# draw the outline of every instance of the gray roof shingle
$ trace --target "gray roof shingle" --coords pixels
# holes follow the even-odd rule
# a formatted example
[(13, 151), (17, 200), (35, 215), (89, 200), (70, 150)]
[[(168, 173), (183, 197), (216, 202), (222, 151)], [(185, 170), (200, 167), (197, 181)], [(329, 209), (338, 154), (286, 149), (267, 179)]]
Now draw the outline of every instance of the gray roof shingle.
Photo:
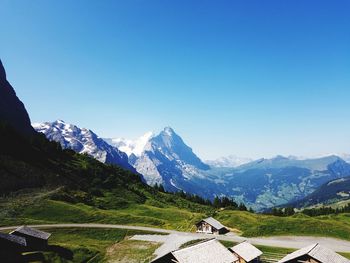
[(30, 236), (45, 240), (49, 240), (48, 239), (51, 235), (52, 234), (42, 231), (30, 227), (24, 226), (22, 226), (18, 228), (10, 233), (15, 235), (17, 233), (15, 232)]
[(257, 248), (249, 243), (245, 241), (231, 248), (231, 250), (242, 258), (247, 262), (249, 262), (263, 254), (264, 253)]
[(179, 263), (231, 263), (235, 262), (239, 259), (219, 242), (215, 239), (211, 239), (194, 245), (189, 247), (172, 252), (173, 255)]
[(211, 217), (208, 217), (208, 218), (201, 220), (209, 224), (214, 227), (218, 230), (223, 229), (221, 228), (225, 228), (225, 226), (220, 223), (220, 222), (215, 219)]
[(0, 239), (3, 239), (9, 241), (9, 242), (17, 244), (21, 246), (26, 246), (26, 242), (25, 238), (9, 234), (3, 233), (0, 232)]
[(349, 260), (333, 251), (316, 243), (317, 244), (314, 244), (298, 250), (290, 254), (289, 254), (279, 261), (278, 263), (283, 263), (288, 262), (291, 260), (307, 255), (313, 258), (322, 263), (350, 263), (350, 260)]

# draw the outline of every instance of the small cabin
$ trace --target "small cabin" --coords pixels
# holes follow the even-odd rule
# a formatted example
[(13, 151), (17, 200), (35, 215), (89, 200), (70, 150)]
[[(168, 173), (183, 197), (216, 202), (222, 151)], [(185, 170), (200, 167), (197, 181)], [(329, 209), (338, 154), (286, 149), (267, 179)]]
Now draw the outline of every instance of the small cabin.
[(51, 234), (46, 232), (35, 229), (30, 227), (24, 226), (23, 226), (16, 229), (10, 233), (12, 235), (25, 238), (28, 248), (35, 249), (45, 249), (48, 245), (48, 240), (51, 235)]
[(205, 263), (237, 263), (238, 258), (219, 242), (215, 239), (211, 239), (193, 245), (188, 247), (171, 252), (152, 261), (152, 263)]
[(26, 241), (25, 238), (5, 233), (0, 233), (0, 259), (4, 260), (6, 262), (16, 262), (20, 261), (21, 257), (21, 253), (26, 251), (27, 247)]
[(294, 252), (290, 254), (289, 254), (279, 261), (277, 262), (280, 263), (301, 263), (299, 262), (308, 263), (350, 263), (350, 260), (349, 260), (333, 251), (316, 243), (307, 247), (305, 247)]
[(196, 225), (197, 231), (196, 230), (197, 233), (216, 234), (224, 234), (228, 232), (229, 232), (229, 230), (217, 220), (211, 217), (204, 219), (197, 223)]
[(263, 253), (263, 252), (251, 244), (246, 241), (243, 242), (231, 248), (232, 252), (237, 256), (239, 260), (237, 261), (240, 263), (259, 263), (261, 262), (260, 258)]

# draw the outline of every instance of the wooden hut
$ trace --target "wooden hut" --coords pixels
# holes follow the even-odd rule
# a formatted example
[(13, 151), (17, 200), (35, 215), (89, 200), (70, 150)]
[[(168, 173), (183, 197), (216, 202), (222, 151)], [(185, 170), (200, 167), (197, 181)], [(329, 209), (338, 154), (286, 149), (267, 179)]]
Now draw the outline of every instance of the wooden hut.
[(171, 252), (167, 254), (152, 261), (152, 263), (237, 263), (238, 258), (219, 242), (215, 239), (210, 239), (212, 240), (207, 240), (188, 247)]
[(6, 233), (1, 233), (0, 231), (0, 262), (16, 262), (20, 261), (22, 252), (26, 251), (27, 247), (26, 241), (25, 238), (8, 234)]
[(224, 234), (230, 231), (223, 225), (218, 221), (211, 217), (208, 218), (204, 219), (197, 223), (196, 225), (197, 231), (195, 231), (199, 233), (214, 234)]
[(44, 249), (46, 248), (48, 244), (48, 240), (51, 235), (51, 234), (46, 232), (35, 229), (30, 227), (24, 226), (22, 226), (11, 232), (10, 234), (13, 235), (25, 238), (28, 247), (32, 249)]
[(290, 254), (289, 254), (279, 261), (278, 263), (311, 263), (350, 263), (350, 260), (347, 259), (331, 250), (316, 243), (307, 247), (298, 250)]
[(241, 263), (257, 263), (261, 262), (260, 257), (260, 256), (264, 253), (251, 244), (246, 241), (245, 241), (231, 248), (232, 252), (237, 256), (239, 260), (238, 262)]

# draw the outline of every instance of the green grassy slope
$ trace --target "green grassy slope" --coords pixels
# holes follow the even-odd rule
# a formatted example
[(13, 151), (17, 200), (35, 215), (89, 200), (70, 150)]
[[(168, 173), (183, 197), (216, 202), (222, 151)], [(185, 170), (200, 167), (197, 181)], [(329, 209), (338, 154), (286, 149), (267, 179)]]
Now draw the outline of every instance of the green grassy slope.
[(240, 230), (244, 236), (250, 237), (255, 236), (291, 235), (325, 236), (350, 240), (350, 214), (327, 215), (327, 216), (310, 217), (302, 214), (298, 214), (288, 217), (280, 217), (268, 215), (254, 214), (237, 211), (225, 211), (217, 213), (216, 218), (229, 227)]
[[(310, 217), (300, 213), (290, 217), (279, 217), (268, 215), (254, 214), (246, 212), (225, 210), (216, 212), (209, 207), (194, 204), (180, 198), (176, 199), (173, 195), (161, 193), (159, 200), (150, 197), (143, 203), (131, 203), (126, 206), (106, 209), (102, 209), (95, 206), (82, 203), (70, 203), (49, 198), (55, 195), (55, 191), (36, 191), (32, 193), (25, 193), (9, 198), (0, 198), (0, 225), (34, 224), (45, 223), (107, 223), (148, 226), (185, 231), (194, 231), (194, 225), (199, 219), (211, 215), (228, 227), (247, 237), (258, 236), (289, 235), (300, 235), (325, 236), (350, 240), (350, 214), (344, 214)], [(99, 197), (95, 199), (108, 199), (102, 202), (108, 202), (111, 198), (107, 193), (105, 197)]]
[(144, 242), (129, 240), (130, 237), (136, 234), (152, 234), (151, 232), (117, 229), (72, 229), (51, 229), (48, 231), (52, 234), (49, 241), (49, 247), (44, 251), (36, 251), (24, 253), (25, 262), (49, 262), (66, 263), (75, 262), (79, 263), (84, 262), (127, 262), (132, 263), (149, 262), (153, 257), (154, 250), (161, 244), (150, 242)]
[[(89, 204), (78, 202), (68, 202), (52, 199), (60, 195), (62, 189), (51, 190), (37, 189), (27, 192), (5, 197), (0, 199), (0, 225), (34, 224), (45, 223), (65, 223), (92, 222), (121, 224), (136, 225), (153, 226), (161, 228), (175, 229), (187, 231), (192, 230), (194, 223), (214, 212), (212, 208), (190, 202), (174, 195), (163, 193), (151, 194), (145, 193), (146, 201), (141, 203), (130, 201), (122, 206), (110, 204), (110, 208), (99, 207), (96, 203), (113, 203), (114, 197), (112, 192), (105, 192), (103, 197), (93, 197)], [(85, 193), (75, 192), (76, 195), (82, 195)]]

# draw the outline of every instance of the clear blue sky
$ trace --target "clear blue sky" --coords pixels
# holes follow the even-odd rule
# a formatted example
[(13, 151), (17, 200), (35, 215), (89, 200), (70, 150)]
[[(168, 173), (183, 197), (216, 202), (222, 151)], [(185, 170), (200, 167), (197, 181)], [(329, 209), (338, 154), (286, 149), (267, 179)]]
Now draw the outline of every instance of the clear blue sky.
[(8, 78), (27, 107), (33, 122), (50, 121), (60, 119), (91, 129), (101, 136), (134, 138), (149, 130), (157, 131), (168, 125), (174, 128), (195, 151), (205, 159), (230, 154), (255, 157), (270, 156), (278, 154), (311, 155), (350, 151), (350, 1), (289, 0), (263, 1), (257, 0), (227, 1), (153, 0), (137, 1), (35, 0), (31, 1), (0, 0), (0, 56), (8, 72)]

